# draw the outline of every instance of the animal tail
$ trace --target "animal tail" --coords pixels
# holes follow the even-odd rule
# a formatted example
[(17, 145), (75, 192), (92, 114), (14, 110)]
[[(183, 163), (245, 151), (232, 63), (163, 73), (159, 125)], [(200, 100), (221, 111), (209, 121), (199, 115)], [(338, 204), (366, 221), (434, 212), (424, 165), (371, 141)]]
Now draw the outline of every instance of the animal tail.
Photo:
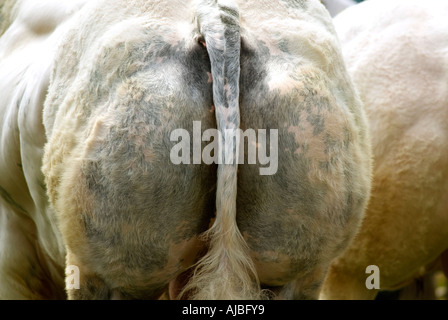
[(260, 287), (254, 264), (249, 254), (247, 244), (239, 230), (236, 221), (237, 170), (238, 164), (240, 114), (239, 109), (240, 36), (239, 12), (232, 0), (205, 1), (198, 9), (197, 16), (200, 35), (207, 49), (211, 65), (213, 96), (218, 131), (222, 134), (219, 145), (216, 202), (216, 218), (211, 228), (204, 234), (209, 244), (209, 249), (205, 256), (199, 261), (192, 277), (182, 293), (188, 292), (188, 297), (201, 300), (255, 299), (260, 298)]

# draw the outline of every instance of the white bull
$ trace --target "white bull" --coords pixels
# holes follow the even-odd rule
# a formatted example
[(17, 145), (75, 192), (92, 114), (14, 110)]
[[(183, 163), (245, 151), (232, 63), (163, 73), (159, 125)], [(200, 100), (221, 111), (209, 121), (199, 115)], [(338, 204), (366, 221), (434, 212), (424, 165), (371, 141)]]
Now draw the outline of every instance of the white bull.
[(335, 18), (335, 25), (342, 42), (343, 52), (350, 72), (364, 102), (370, 125), (374, 158), (374, 175), (371, 199), (360, 231), (347, 251), (332, 264), (322, 292), (322, 298), (341, 299), (363, 299), (374, 298), (379, 290), (373, 288), (369, 290), (366, 286), (366, 266), (375, 265), (379, 267), (379, 289), (390, 290), (400, 288), (422, 274), (442, 266), (448, 275), (448, 176), (448, 2), (440, 0), (376, 0), (366, 2), (348, 9)]
[[(49, 298), (102, 299), (158, 298), (163, 293), (174, 299), (181, 291), (186, 297), (212, 299), (261, 298), (267, 288), (278, 298), (316, 298), (330, 261), (348, 245), (359, 225), (369, 196), (371, 172), (370, 143), (363, 109), (346, 70), (330, 16), (319, 1), (223, 1), (146, 0), (50, 1), (21, 0), (1, 2), (0, 75), (0, 156), (0, 298)], [(206, 146), (204, 136), (217, 128), (220, 133), (239, 129), (276, 130), (279, 143), (269, 151), (279, 159), (273, 175), (259, 175), (261, 162), (237, 164), (239, 145), (225, 135), (216, 138), (213, 156), (225, 156), (226, 163), (211, 164), (200, 161)], [(189, 151), (190, 142), (172, 141), (173, 132), (198, 134), (204, 139), (192, 142), (193, 157), (175, 165), (171, 157), (174, 145)], [(265, 147), (260, 141), (251, 141), (250, 150)], [(70, 272), (64, 287), (64, 268)], [(275, 142), (268, 133), (266, 142)], [(242, 149), (246, 160), (249, 151)]]

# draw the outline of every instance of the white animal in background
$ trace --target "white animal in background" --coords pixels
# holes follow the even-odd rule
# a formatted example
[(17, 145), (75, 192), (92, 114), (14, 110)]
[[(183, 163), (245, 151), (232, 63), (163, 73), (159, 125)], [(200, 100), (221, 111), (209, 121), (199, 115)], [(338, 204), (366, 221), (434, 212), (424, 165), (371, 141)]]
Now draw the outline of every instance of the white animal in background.
[(363, 101), (369, 119), (374, 159), (374, 174), (371, 199), (360, 231), (347, 251), (332, 264), (322, 290), (321, 298), (334, 299), (367, 299), (376, 297), (378, 289), (366, 289), (366, 266), (375, 265), (379, 268), (379, 289), (390, 290), (401, 288), (414, 279), (436, 268), (442, 268), (448, 276), (448, 18), (448, 2), (441, 0), (376, 0), (362, 3), (346, 10), (333, 20), (341, 40), (346, 63)]

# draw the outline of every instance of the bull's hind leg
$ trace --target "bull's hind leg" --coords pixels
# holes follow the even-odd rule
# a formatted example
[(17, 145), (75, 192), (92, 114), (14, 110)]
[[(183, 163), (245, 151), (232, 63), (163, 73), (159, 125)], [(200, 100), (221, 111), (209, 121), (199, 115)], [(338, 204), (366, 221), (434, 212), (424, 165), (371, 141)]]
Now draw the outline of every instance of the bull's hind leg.
[[(358, 100), (354, 97), (353, 88), (341, 78), (341, 87), (345, 87), (345, 101), (337, 98), (331, 81), (321, 69), (287, 54), (280, 58), (271, 56), (266, 46), (260, 41), (252, 40), (251, 44), (243, 40), (241, 60), (241, 126), (243, 130), (253, 129), (258, 132), (257, 143), (245, 140), (246, 156), (244, 164), (239, 164), (237, 209), (238, 225), (250, 248), (262, 287), (273, 288), (280, 298), (317, 298), (326, 270), (331, 262), (348, 244), (357, 230), (368, 198), (370, 186), (370, 154), (362, 116)], [(270, 162), (265, 165), (260, 164), (260, 156), (269, 156)], [(247, 162), (257, 152), (258, 161), (256, 165)], [(270, 168), (267, 175), (262, 175), (261, 167)], [(260, 129), (265, 129), (267, 138), (263, 140)]]
[(327, 272), (327, 267), (321, 267), (323, 268), (316, 267), (314, 270), (295, 279), (283, 285), (272, 287), (266, 287), (263, 289), (267, 289), (267, 292), (271, 292), (271, 296), (275, 299), (282, 300), (314, 300), (318, 298), (325, 276)]
[[(115, 137), (122, 142), (115, 141), (114, 132), (109, 132), (96, 159), (74, 161), (67, 174), (63, 179), (61, 196), (58, 202), (58, 211), (63, 213), (62, 219), (63, 233), (66, 237), (69, 253), (67, 263), (79, 266), (81, 281), (80, 290), (71, 290), (71, 297), (94, 298), (123, 297), (156, 298), (169, 281), (192, 265), (201, 246), (197, 236), (208, 227), (210, 215), (214, 212), (214, 167), (201, 165), (176, 165), (170, 162), (170, 150), (162, 144), (169, 145), (166, 137), (178, 124), (166, 124), (157, 128), (162, 132), (149, 134), (147, 138), (135, 137)], [(120, 136), (123, 132), (119, 129), (116, 134)], [(152, 141), (138, 141), (145, 138)]]
[[(64, 167), (54, 202), (68, 251), (67, 264), (79, 266), (80, 278), (79, 289), (68, 290), (69, 298), (157, 298), (173, 279), (192, 265), (202, 246), (197, 236), (207, 229), (214, 210), (216, 165), (193, 164), (190, 154), (186, 155), (190, 163), (175, 164), (172, 160), (172, 149), (179, 141), (171, 141), (171, 133), (177, 129), (184, 130), (191, 139), (184, 138), (184, 153), (193, 143), (193, 121), (201, 121), (200, 140), (203, 131), (216, 125), (210, 110), (212, 104), (205, 50), (197, 43), (192, 49), (183, 51), (176, 47), (176, 57), (152, 64), (117, 86), (114, 98), (106, 108), (99, 107), (91, 117), (83, 139), (64, 162)], [(49, 143), (55, 147), (62, 141), (55, 139)], [(177, 70), (174, 74), (166, 74), (166, 70)]]

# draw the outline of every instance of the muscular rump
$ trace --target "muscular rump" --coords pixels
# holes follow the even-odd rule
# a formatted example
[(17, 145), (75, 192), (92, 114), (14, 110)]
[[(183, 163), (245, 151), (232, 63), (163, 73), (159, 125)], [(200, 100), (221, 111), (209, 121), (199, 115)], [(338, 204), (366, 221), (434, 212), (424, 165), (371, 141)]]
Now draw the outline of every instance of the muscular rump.
[[(202, 131), (215, 126), (214, 116), (210, 111), (212, 104), (208, 74), (209, 70), (205, 52), (199, 44), (189, 46), (183, 43), (173, 46), (165, 42), (158, 51), (151, 51), (153, 61), (142, 63), (141, 59), (149, 59), (144, 50), (133, 49), (125, 60), (130, 70), (121, 70), (115, 74), (107, 70), (109, 61), (96, 61), (91, 65), (93, 74), (103, 78), (89, 79), (98, 82), (99, 89), (86, 82), (87, 88), (79, 88), (78, 92), (85, 93), (78, 110), (84, 108), (86, 117), (74, 124), (73, 118), (65, 117), (53, 130), (64, 127), (65, 131), (59, 134), (53, 134), (47, 147), (45, 162), (58, 165), (45, 167), (49, 192), (57, 213), (68, 251), (67, 263), (80, 267), (81, 284), (79, 290), (69, 290), (69, 296), (76, 298), (127, 298), (156, 298), (171, 280), (191, 265), (201, 247), (197, 235), (206, 230), (214, 210), (214, 193), (216, 166), (201, 164), (172, 164), (169, 153), (176, 142), (169, 141), (172, 130), (183, 128), (192, 135), (193, 121), (201, 121)], [(118, 45), (115, 54), (125, 53), (125, 46)], [(72, 148), (59, 158), (61, 146)], [(101, 94), (101, 85), (109, 87), (104, 89), (105, 97)], [(125, 79), (120, 78), (120, 73), (129, 73)], [(89, 105), (96, 105), (95, 109), (89, 109)], [(134, 69), (136, 65), (142, 66), (139, 70)], [(51, 91), (55, 96), (62, 93)]]
[[(270, 150), (278, 155), (278, 169), (274, 175), (262, 175), (258, 173), (259, 165), (239, 165), (237, 209), (238, 225), (250, 248), (262, 285), (269, 286), (283, 286), (292, 281), (303, 278), (326, 266), (347, 244), (357, 229), (368, 197), (370, 161), (367, 140), (363, 137), (362, 129), (349, 109), (356, 108), (359, 103), (353, 95), (349, 100), (350, 108), (335, 95), (330, 80), (319, 68), (286, 54), (273, 56), (260, 41), (255, 49), (243, 41), (242, 51), (241, 106), (242, 129), (278, 129), (278, 150)], [(308, 285), (318, 286), (321, 278)], [(306, 297), (306, 291), (303, 287), (300, 297)], [(258, 145), (269, 150), (269, 139), (266, 146)], [(347, 86), (347, 97), (352, 94)]]

